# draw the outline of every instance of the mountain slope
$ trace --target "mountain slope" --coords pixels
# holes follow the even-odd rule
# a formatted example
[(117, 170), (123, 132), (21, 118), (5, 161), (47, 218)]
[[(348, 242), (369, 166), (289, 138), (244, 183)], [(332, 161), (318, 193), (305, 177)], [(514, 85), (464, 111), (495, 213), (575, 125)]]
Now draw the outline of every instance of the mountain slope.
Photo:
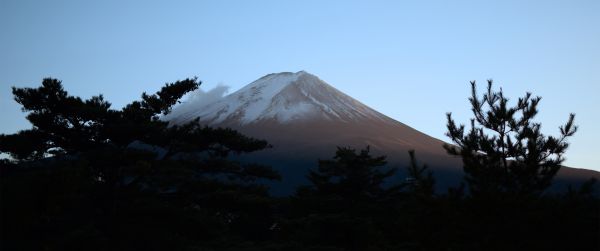
[[(283, 73), (266, 75), (241, 89), (217, 101), (182, 114), (174, 111), (175, 116), (167, 117), (172, 123), (183, 123), (198, 118), (204, 123), (212, 126), (231, 127), (256, 137), (263, 137), (275, 142), (285, 139), (283, 143), (290, 142), (317, 145), (328, 142), (337, 145), (355, 145), (360, 148), (369, 145), (375, 150), (391, 150), (399, 147), (420, 150), (424, 153), (446, 154), (440, 146), (444, 143), (380, 113), (339, 91), (312, 74), (301, 71), (296, 73)], [(336, 148), (330, 148), (332, 152)]]

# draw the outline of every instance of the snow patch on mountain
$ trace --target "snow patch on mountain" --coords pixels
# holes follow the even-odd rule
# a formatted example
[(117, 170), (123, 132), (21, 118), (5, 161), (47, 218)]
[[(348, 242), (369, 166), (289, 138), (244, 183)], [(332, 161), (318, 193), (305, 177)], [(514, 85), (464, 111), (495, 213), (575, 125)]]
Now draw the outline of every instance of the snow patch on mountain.
[[(272, 106), (269, 112), (273, 97), (279, 93), (288, 85), (295, 82), (303, 72), (296, 73), (290, 73), (270, 74), (263, 77), (234, 93), (235, 98), (229, 100), (226, 104), (232, 111), (236, 112), (243, 113), (242, 122), (247, 123), (257, 120), (262, 117), (267, 117), (261, 115), (278, 115), (279, 111), (272, 112), (273, 108)], [(222, 113), (216, 120), (215, 122), (219, 122), (228, 117), (232, 113)], [(296, 111), (299, 109), (283, 109), (284, 112), (291, 112)], [(243, 111), (239, 109), (243, 107)]]
[(208, 95), (209, 100), (199, 101), (195, 99), (207, 98), (206, 93), (223, 94), (222, 90), (212, 91), (193, 96), (189, 100), (174, 108), (172, 113), (166, 116), (165, 119), (177, 124), (189, 121), (199, 117), (201, 121), (213, 125), (225, 122), (240, 124), (247, 124), (265, 120), (275, 120), (281, 123), (285, 123), (299, 119), (313, 118), (342, 120), (348, 122), (358, 118), (375, 118), (380, 120), (385, 119), (384, 116), (332, 87), (317, 77), (304, 71), (294, 73), (286, 72), (266, 75), (237, 91), (227, 96), (214, 99), (214, 95)]

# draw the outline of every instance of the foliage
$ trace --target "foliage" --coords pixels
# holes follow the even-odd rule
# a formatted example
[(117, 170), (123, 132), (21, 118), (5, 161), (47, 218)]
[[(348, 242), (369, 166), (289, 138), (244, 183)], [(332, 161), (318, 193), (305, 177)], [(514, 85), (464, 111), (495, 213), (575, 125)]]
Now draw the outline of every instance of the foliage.
[(12, 88), (33, 127), (15, 134), (0, 136), (0, 151), (13, 157), (0, 160), (0, 249), (5, 250), (521, 250), (597, 250), (600, 230), (600, 202), (593, 192), (595, 180), (591, 180), (576, 188), (570, 187), (566, 194), (543, 194), (557, 170), (568, 145), (565, 140), (576, 131), (572, 116), (558, 138), (542, 136), (539, 124), (532, 122), (539, 99), (528, 94), (512, 108), (501, 92), (492, 92), (490, 81), (487, 94), (477, 100), (474, 82), (471, 101), (475, 115), (469, 132), (448, 117), (449, 134), (457, 146), (447, 146), (448, 151), (463, 158), (469, 192), (466, 197), (461, 186), (443, 194), (434, 194), (435, 178), (427, 165), (418, 163), (415, 152), (410, 150), (406, 179), (398, 180), (395, 168), (387, 167), (386, 156), (372, 156), (369, 147), (358, 151), (339, 146), (332, 159), (318, 160), (318, 167), (307, 174), (311, 185), (299, 187), (295, 195), (274, 199), (260, 180), (281, 178), (271, 168), (258, 164), (233, 161), (229, 156), (256, 151), (270, 146), (264, 141), (250, 138), (230, 129), (201, 126), (198, 120), (182, 125), (170, 125), (159, 118), (168, 113), (180, 97), (200, 84), (195, 78), (168, 84), (155, 94), (148, 94), (117, 111), (99, 96), (86, 100), (68, 95), (58, 80), (45, 79), (40, 88)]
[(406, 180), (406, 184), (410, 192), (417, 195), (422, 196), (431, 196), (434, 194), (434, 190), (435, 180), (433, 176), (433, 172), (429, 170), (426, 164), (420, 167), (418, 165), (414, 149), (409, 151), (410, 162), (407, 168), (408, 176)]
[(99, 95), (86, 100), (69, 95), (57, 79), (44, 79), (39, 88), (12, 88), (15, 99), (23, 108), (33, 128), (10, 135), (0, 135), (0, 152), (7, 153), (13, 158), (2, 162), (2, 205), (2, 241), (3, 249), (81, 249), (122, 250), (141, 249), (158, 250), (199, 245), (216, 247), (227, 245), (237, 238), (259, 241), (269, 234), (271, 206), (266, 187), (256, 182), (263, 179), (280, 179), (280, 175), (269, 167), (258, 164), (233, 161), (228, 158), (231, 154), (249, 153), (269, 147), (266, 141), (249, 138), (229, 128), (211, 128), (200, 125), (198, 120), (182, 125), (171, 125), (161, 119), (184, 94), (197, 88), (201, 84), (194, 78), (167, 84), (154, 95), (142, 94), (142, 99), (127, 105), (122, 110), (115, 110)]
[(449, 112), (447, 116), (447, 134), (456, 145), (445, 145), (449, 154), (462, 157), (467, 184), (472, 195), (483, 197), (497, 197), (502, 195), (515, 196), (536, 196), (540, 194), (548, 187), (564, 161), (564, 154), (569, 145), (566, 140), (576, 132), (577, 126), (573, 126), (575, 114), (571, 114), (566, 124), (560, 127), (560, 137), (546, 136), (541, 133), (541, 124), (532, 121), (538, 112), (537, 107), (541, 97), (533, 97), (528, 92), (524, 97), (519, 98), (516, 105), (510, 106), (501, 89), (497, 92), (492, 89), (492, 81), (488, 80), (487, 92), (478, 99), (475, 80), (471, 82), (472, 95), (469, 99), (474, 117), (471, 121), (471, 129), (466, 133), (464, 125), (457, 126)]
[(319, 160), (318, 169), (309, 171), (308, 178), (312, 183), (317, 194), (337, 194), (342, 195), (351, 200), (355, 200), (361, 198), (376, 198), (396, 188), (386, 189), (382, 187), (383, 181), (395, 174), (396, 169), (387, 169), (383, 166), (386, 164), (386, 156), (372, 157), (370, 154), (370, 148), (363, 149), (357, 154), (355, 149), (338, 147), (333, 160)]

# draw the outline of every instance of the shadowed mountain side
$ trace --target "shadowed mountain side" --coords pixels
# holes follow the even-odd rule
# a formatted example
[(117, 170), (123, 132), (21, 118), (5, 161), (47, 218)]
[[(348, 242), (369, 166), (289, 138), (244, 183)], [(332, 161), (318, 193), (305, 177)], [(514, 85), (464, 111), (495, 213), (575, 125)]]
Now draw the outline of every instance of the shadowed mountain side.
[(346, 146), (361, 149), (367, 146), (371, 147), (373, 155), (386, 155), (388, 160), (388, 166), (399, 168), (399, 178), (404, 176), (403, 172), (409, 161), (408, 151), (412, 149), (416, 150), (419, 161), (428, 164), (434, 171), (440, 187), (444, 190), (449, 186), (458, 185), (461, 177), (461, 160), (447, 155), (442, 147), (443, 142), (419, 132), (403, 124), (390, 119), (389, 121), (357, 121), (353, 123), (330, 121), (299, 121), (295, 123), (281, 124), (264, 121), (253, 124), (241, 126), (229, 125), (232, 127), (249, 136), (268, 140), (273, 148), (254, 153), (241, 157), (244, 160), (251, 160), (270, 164), (281, 173), (283, 180), (281, 184), (273, 183), (272, 194), (283, 195), (288, 194), (294, 190), (296, 186), (308, 182), (305, 177), (309, 169), (317, 167), (317, 159), (329, 159), (333, 157), (337, 146)]
[[(399, 172), (390, 182), (400, 182), (406, 177), (405, 169), (409, 161), (408, 150), (415, 149), (418, 161), (429, 166), (434, 173), (437, 192), (446, 192), (448, 188), (459, 186), (463, 176), (462, 164), (461, 159), (448, 155), (442, 147), (443, 142), (428, 136), (400, 123), (395, 124), (373, 123), (339, 123), (334, 126), (332, 121), (320, 121), (302, 122), (283, 125), (264, 122), (242, 126), (230, 126), (250, 136), (268, 140), (274, 148), (272, 148), (238, 157), (239, 161), (256, 162), (272, 165), (275, 170), (279, 171), (283, 178), (281, 182), (275, 181), (269, 182), (272, 194), (279, 196), (288, 195), (294, 192), (297, 186), (308, 184), (306, 177), (308, 170), (316, 168), (318, 159), (329, 159), (333, 157), (337, 146), (347, 146), (360, 149), (370, 145), (373, 155), (387, 155), (388, 166), (398, 168)], [(592, 177), (600, 180), (600, 172), (591, 170), (563, 167), (556, 177), (549, 191), (554, 192), (564, 192), (570, 184), (576, 187)]]
[[(562, 167), (559, 171), (555, 177), (552, 186), (547, 191), (561, 193), (567, 190), (570, 184), (574, 188), (578, 188), (581, 184), (591, 178), (595, 178), (596, 180), (600, 181), (600, 172), (592, 170), (586, 169), (567, 167)], [(600, 197), (600, 189), (596, 188), (594, 191), (595, 197)]]

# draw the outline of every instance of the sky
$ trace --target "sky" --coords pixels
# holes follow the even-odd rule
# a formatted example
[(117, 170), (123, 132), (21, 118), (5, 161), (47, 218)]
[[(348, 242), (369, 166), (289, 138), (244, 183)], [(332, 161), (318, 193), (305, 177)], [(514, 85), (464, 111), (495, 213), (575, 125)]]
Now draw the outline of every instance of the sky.
[(142, 92), (156, 92), (164, 83), (195, 76), (204, 82), (201, 87), (208, 90), (222, 83), (234, 91), (266, 74), (277, 72), (305, 70), (367, 105), (426, 134), (447, 142), (445, 113), (452, 112), (457, 122), (468, 123), (471, 114), (468, 100), (471, 80), (477, 80), (482, 90), (487, 79), (492, 79), (513, 101), (528, 92), (542, 97), (537, 118), (545, 134), (558, 135), (558, 126), (566, 122), (570, 112), (575, 113), (579, 131), (571, 140), (565, 165), (600, 170), (596, 154), (600, 152), (599, 98), (600, 78), (600, 1), (337, 1), (227, 1), (51, 1), (1, 0), (0, 6), (0, 133), (13, 133), (30, 127), (19, 105), (13, 100), (10, 87), (37, 87), (44, 77), (59, 78), (70, 94), (87, 98), (101, 93), (117, 109), (138, 98)]

